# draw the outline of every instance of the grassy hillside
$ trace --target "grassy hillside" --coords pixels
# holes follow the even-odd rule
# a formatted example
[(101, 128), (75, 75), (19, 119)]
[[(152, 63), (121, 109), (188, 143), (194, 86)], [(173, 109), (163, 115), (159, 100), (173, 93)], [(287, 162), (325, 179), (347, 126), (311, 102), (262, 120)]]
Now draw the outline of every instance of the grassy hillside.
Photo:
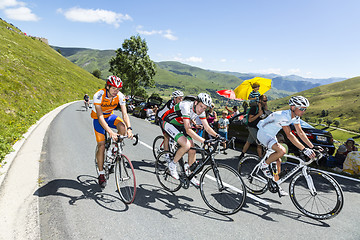
[(109, 64), (109, 60), (116, 55), (115, 50), (97, 50), (81, 48), (70, 48), (52, 47), (61, 53), (65, 57), (72, 62), (91, 73), (97, 69), (101, 71), (101, 78), (103, 79), (112, 74), (108, 71), (110, 67)]
[[(339, 127), (353, 131), (360, 132), (360, 77), (356, 77), (347, 80), (317, 87), (312, 89), (297, 93), (296, 95), (302, 95), (308, 98), (311, 104), (308, 111), (306, 113), (305, 117), (314, 122), (318, 122), (320, 118), (324, 120), (328, 119), (333, 120), (338, 120), (340, 123)], [(269, 102), (269, 105), (273, 110), (289, 108), (287, 104), (289, 97), (276, 100)], [(327, 111), (327, 116), (322, 116), (323, 110)]]
[(62, 104), (72, 101), (82, 99), (85, 93), (92, 93), (104, 85), (103, 81), (96, 78), (83, 69), (72, 63), (46, 44), (35, 38), (26, 36), (17, 28), (1, 20), (0, 21), (0, 116), (1, 121), (0, 134), (0, 161), (2, 161), (5, 155), (11, 150), (11, 146), (26, 132), (28, 128), (44, 115)]

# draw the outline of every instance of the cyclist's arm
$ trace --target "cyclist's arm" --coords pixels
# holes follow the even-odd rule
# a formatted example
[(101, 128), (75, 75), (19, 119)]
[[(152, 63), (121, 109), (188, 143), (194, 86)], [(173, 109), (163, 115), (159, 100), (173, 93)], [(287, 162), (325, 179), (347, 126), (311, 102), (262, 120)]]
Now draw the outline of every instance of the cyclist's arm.
[(300, 138), (308, 147), (313, 148), (314, 146), (311, 142), (307, 137), (305, 133), (302, 129), (300, 124), (294, 124), (296, 131), (297, 134)]
[(131, 128), (130, 119), (127, 112), (126, 105), (120, 105), (121, 110), (122, 114), (123, 121), (124, 121), (126, 125), (127, 131), (126, 131), (129, 138), (132, 138), (133, 137), (132, 130), (128, 128)]
[(210, 127), (206, 119), (201, 119), (202, 125), (203, 123), (204, 128), (208, 134), (209, 133), (211, 136), (216, 137), (217, 135), (217, 133), (213, 130), (214, 129)]
[(95, 109), (98, 119), (98, 120), (100, 124), (114, 141), (115, 140), (117, 139), (117, 134), (111, 130), (111, 129), (106, 122), (103, 115), (103, 111), (102, 110), (101, 105), (95, 105)]
[(303, 150), (305, 147), (297, 138), (291, 131), (291, 130), (290, 126), (282, 126), (283, 129), (287, 137), (298, 149)]
[(202, 143), (206, 140), (205, 139), (201, 137), (192, 130), (191, 124), (191, 120), (188, 118), (184, 118), (183, 121), (185, 130), (187, 135), (188, 135), (193, 139), (198, 141)]

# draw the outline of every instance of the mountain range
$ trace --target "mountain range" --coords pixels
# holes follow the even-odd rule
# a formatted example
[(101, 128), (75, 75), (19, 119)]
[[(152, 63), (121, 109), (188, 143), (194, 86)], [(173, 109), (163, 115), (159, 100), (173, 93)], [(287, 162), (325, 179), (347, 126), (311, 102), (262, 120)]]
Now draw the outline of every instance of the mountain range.
[[(244, 80), (250, 79), (256, 77), (272, 78), (272, 90), (268, 93), (270, 99), (274, 99), (316, 87), (322, 85), (344, 80), (347, 78), (328, 78), (324, 79), (304, 78), (296, 75), (282, 76), (275, 74), (242, 73), (236, 72), (207, 70), (173, 61), (165, 61), (163, 62), (157, 62), (158, 69), (165, 70), (182, 77), (185, 76), (192, 78), (196, 81), (199, 81), (199, 78), (211, 83), (219, 83), (214, 87), (218, 87), (222, 89), (229, 88), (234, 89)], [(97, 69), (102, 72), (102, 79), (111, 74), (108, 70), (109, 68), (109, 60), (115, 56), (115, 50), (98, 50), (83, 48), (66, 48), (54, 46), (52, 47), (57, 50), (65, 57), (72, 62), (90, 72), (91, 72)], [(155, 77), (155, 81), (162, 79), (163, 71), (157, 71), (157, 75)], [(182, 85), (176, 81), (173, 81), (174, 86)]]

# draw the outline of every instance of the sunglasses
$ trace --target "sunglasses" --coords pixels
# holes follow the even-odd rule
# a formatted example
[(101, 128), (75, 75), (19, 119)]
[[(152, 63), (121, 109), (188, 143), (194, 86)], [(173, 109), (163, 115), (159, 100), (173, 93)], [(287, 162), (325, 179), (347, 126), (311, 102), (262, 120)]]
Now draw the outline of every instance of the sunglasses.
[(306, 111), (307, 108), (299, 107), (301, 108), (297, 108), (301, 111)]
[(262, 102), (267, 102), (269, 100), (262, 100)]

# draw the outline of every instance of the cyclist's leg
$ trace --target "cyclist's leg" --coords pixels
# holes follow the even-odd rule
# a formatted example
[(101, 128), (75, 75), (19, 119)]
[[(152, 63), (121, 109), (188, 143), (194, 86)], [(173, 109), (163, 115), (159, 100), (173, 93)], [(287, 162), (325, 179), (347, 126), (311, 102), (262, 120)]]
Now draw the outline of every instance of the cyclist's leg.
[(98, 167), (99, 171), (103, 171), (104, 156), (105, 148), (105, 131), (98, 121), (98, 119), (94, 119), (93, 122), (94, 129), (97, 143), (98, 146), (96, 155)]
[(108, 124), (110, 128), (116, 128), (118, 133), (118, 134), (122, 135), (126, 135), (127, 130), (124, 121), (118, 116), (114, 114), (112, 114), (108, 119)]
[[(190, 167), (195, 161), (196, 159), (196, 150), (192, 149), (189, 149), (188, 152), (188, 163)], [(190, 139), (192, 138), (188, 139), (190, 143), (190, 146), (193, 147), (194, 147), (194, 143), (192, 139)]]
[(169, 143), (170, 137), (165, 130), (164, 127), (165, 122), (161, 119), (159, 119), (159, 125), (162, 131), (164, 138), (164, 151), (169, 151)]
[(163, 131), (164, 141), (164, 149), (165, 151), (169, 151), (169, 141), (170, 137), (169, 136), (165, 131)]
[(257, 138), (261, 144), (262, 144), (268, 148), (274, 150), (275, 152), (271, 154), (265, 162), (266, 164), (270, 164), (270, 163), (275, 161), (280, 158), (287, 153), (284, 147), (278, 143), (278, 142), (275, 136), (272, 136), (263, 131), (261, 130), (263, 129), (259, 129), (257, 134)]
[[(184, 154), (190, 150), (191, 146), (191, 142), (182, 134), (180, 135), (179, 133), (179, 137), (175, 138), (175, 140), (180, 146), (177, 151), (174, 157), (174, 161), (175, 163), (179, 161), (183, 156)], [(192, 163), (190, 164), (191, 159), (189, 154), (189, 165), (193, 164)], [(192, 161), (194, 162), (195, 160), (193, 159)], [(194, 156), (195, 158), (195, 153)]]

